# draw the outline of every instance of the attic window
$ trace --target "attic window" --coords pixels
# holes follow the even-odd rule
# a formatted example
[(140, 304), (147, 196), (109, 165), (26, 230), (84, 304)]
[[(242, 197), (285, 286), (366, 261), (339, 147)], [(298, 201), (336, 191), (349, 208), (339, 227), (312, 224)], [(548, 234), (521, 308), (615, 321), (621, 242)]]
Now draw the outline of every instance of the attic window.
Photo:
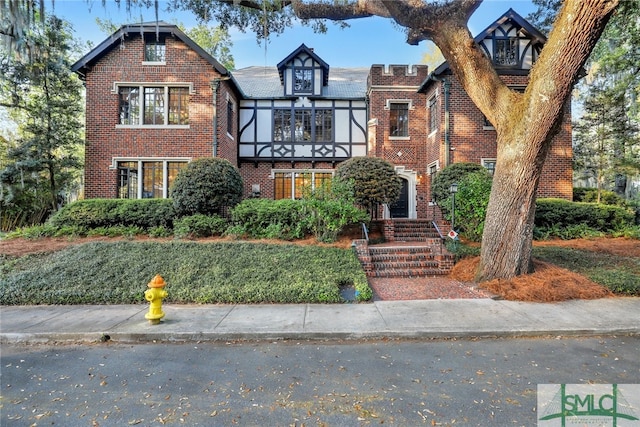
[(294, 92), (299, 93), (311, 93), (313, 88), (313, 70), (309, 68), (296, 68), (294, 71)]
[(510, 67), (518, 65), (519, 53), (519, 45), (517, 37), (508, 37), (510, 38), (498, 39), (495, 40), (494, 49), (494, 63), (498, 66), (508, 66)]
[(159, 62), (164, 63), (165, 61), (166, 48), (164, 36), (157, 39), (155, 35), (151, 37), (145, 37), (144, 58), (144, 62), (153, 62), (157, 63)]

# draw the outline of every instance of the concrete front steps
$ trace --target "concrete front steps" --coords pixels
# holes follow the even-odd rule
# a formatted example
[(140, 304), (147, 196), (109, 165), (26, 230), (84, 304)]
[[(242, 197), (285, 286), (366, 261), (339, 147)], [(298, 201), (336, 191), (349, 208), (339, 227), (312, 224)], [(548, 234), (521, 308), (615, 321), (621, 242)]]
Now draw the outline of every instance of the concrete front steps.
[(371, 244), (365, 239), (355, 240), (353, 244), (359, 259), (368, 277), (402, 277), (413, 278), (443, 275), (448, 274), (454, 263), (454, 255), (447, 251), (437, 230), (429, 220), (405, 220), (384, 220), (384, 232), (386, 242), (382, 244)]

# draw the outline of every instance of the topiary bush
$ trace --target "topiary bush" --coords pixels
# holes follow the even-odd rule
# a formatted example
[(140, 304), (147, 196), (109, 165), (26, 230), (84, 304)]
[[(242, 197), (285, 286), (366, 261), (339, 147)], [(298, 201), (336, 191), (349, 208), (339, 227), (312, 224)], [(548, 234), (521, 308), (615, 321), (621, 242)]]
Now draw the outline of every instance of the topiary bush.
[(401, 178), (397, 174), (392, 164), (380, 158), (372, 157), (354, 157), (342, 163), (336, 168), (334, 181), (345, 183), (351, 183), (355, 203), (368, 209), (371, 214), (379, 204), (391, 204), (398, 200), (402, 186)]
[(73, 227), (88, 229), (112, 227), (116, 226), (137, 227), (147, 230), (156, 227), (172, 228), (176, 212), (170, 199), (88, 199), (74, 202), (62, 208), (49, 219), (48, 224), (58, 228)]
[(451, 184), (456, 183), (460, 184), (464, 177), (469, 174), (475, 172), (483, 171), (488, 173), (482, 165), (474, 163), (466, 163), (455, 163), (448, 166), (436, 174), (432, 182), (431, 189), (432, 198), (442, 210), (443, 215), (450, 218), (451, 212), (451, 198), (450, 188)]
[(179, 215), (191, 215), (199, 213), (204, 215), (223, 214), (227, 208), (232, 208), (242, 200), (243, 182), (239, 172), (228, 160), (217, 158), (203, 158), (192, 161), (183, 169), (177, 175), (170, 190), (170, 194), (176, 210)]

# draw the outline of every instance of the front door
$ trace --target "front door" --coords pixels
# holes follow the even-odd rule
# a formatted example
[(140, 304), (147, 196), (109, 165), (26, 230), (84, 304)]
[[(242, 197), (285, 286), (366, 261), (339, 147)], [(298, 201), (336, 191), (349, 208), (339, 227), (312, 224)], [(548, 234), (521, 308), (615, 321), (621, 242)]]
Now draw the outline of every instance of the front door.
[(402, 184), (400, 195), (399, 199), (394, 203), (390, 207), (390, 214), (391, 218), (408, 218), (409, 214), (409, 209), (408, 186), (408, 180), (401, 178)]

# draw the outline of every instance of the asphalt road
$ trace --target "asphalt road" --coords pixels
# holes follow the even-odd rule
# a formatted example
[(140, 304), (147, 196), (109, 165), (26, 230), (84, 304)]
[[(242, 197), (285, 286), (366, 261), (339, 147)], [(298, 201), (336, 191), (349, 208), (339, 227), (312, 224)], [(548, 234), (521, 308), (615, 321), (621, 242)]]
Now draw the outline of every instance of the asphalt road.
[(162, 425), (215, 426), (358, 426), (362, 425), (435, 426), (536, 426), (537, 385), (551, 383), (640, 383), (640, 337), (603, 337), (599, 338), (564, 338), (407, 341), (395, 340), (322, 342), (300, 341), (124, 345), (111, 342), (93, 345), (38, 346), (3, 345), (1, 355), (1, 426), (158, 426)]

